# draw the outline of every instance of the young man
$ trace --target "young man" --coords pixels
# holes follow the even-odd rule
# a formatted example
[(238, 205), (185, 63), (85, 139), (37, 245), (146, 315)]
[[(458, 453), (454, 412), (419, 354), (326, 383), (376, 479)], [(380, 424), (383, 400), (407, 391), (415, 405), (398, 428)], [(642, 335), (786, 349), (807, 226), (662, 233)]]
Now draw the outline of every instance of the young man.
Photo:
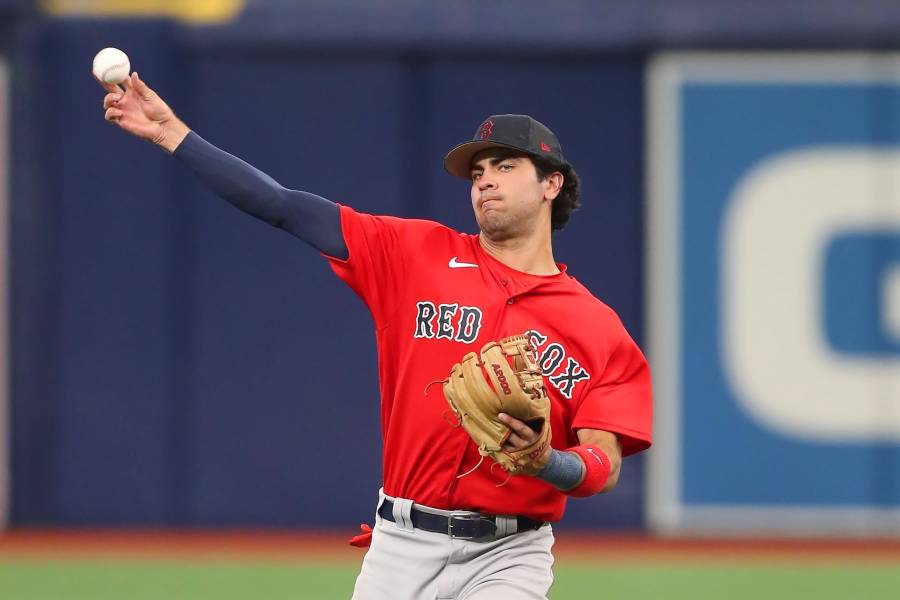
[[(480, 124), (474, 139), (452, 149), (443, 161), (450, 174), (471, 180), (471, 202), (480, 233), (466, 236), (434, 222), (363, 214), (309, 193), (286, 189), (252, 167), (204, 141), (175, 116), (170, 107), (134, 74), (120, 87), (107, 84), (105, 119), (175, 155), (221, 196), (243, 210), (293, 234), (322, 251), (335, 271), (367, 304), (377, 328), (384, 444), (383, 477), (374, 527), (353, 598), (373, 598), (545, 598), (552, 581), (552, 532), (549, 523), (561, 519), (567, 496), (583, 497), (612, 490), (618, 478), (622, 456), (645, 450), (651, 444), (651, 387), (647, 363), (613, 311), (593, 296), (553, 260), (551, 232), (564, 226), (579, 203), (578, 177), (563, 155), (555, 135), (540, 123), (525, 115), (495, 115)], [(524, 333), (534, 347), (550, 400), (551, 443), (536, 458), (537, 474), (508, 477), (490, 461), (484, 461), (465, 431), (448, 419), (448, 405), (439, 388), (427, 384), (446, 378), (452, 365), (486, 343)], [(539, 435), (522, 421), (500, 414), (511, 430), (505, 449), (512, 451), (530, 446)]]

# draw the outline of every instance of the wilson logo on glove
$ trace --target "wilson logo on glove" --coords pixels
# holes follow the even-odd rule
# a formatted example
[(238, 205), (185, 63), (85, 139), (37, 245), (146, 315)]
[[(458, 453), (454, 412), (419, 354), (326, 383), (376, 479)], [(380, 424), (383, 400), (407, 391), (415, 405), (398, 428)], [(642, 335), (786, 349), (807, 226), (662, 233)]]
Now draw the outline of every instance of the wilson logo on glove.
[(492, 368), (497, 379), (500, 384), (504, 394), (509, 395), (513, 392), (512, 391), (500, 365), (494, 364)]

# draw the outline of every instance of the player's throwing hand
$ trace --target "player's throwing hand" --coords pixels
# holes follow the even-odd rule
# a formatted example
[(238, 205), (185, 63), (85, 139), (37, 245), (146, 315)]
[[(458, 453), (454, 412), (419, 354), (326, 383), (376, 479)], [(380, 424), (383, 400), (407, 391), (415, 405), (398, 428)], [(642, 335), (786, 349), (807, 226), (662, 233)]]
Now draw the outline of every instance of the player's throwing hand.
[(103, 104), (106, 120), (116, 124), (125, 131), (159, 146), (171, 153), (176, 149), (190, 130), (174, 113), (164, 100), (140, 79), (138, 73), (134, 72), (127, 77), (120, 86), (115, 84), (99, 82), (109, 93), (104, 97)]

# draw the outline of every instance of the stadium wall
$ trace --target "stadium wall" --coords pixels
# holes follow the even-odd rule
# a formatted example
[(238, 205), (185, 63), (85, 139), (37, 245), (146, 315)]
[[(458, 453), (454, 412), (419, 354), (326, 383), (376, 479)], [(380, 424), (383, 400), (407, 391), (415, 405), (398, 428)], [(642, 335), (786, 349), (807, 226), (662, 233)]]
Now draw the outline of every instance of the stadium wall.
[[(788, 266), (791, 248), (766, 263), (754, 253), (734, 254), (742, 225), (785, 221), (778, 211), (748, 220), (719, 219), (762, 163), (820, 143), (863, 146), (862, 170), (883, 173), (884, 151), (896, 144), (896, 57), (880, 52), (895, 47), (896, 4), (865, 2), (848, 15), (841, 2), (780, 2), (778, 7), (751, 2), (579, 3), (548, 18), (543, 2), (436, 4), (397, 0), (372, 7), (350, 2), (250, 0), (234, 21), (220, 26), (185, 23), (178, 14), (146, 18), (48, 17), (31, 10), (31, 3), (0, 0), (0, 51), (10, 64), (10, 412), (8, 422), (10, 519), (14, 525), (343, 527), (369, 518), (381, 475), (374, 337), (366, 309), (305, 245), (239, 213), (204, 189), (172, 159), (102, 122), (101, 95), (86, 66), (98, 48), (112, 44), (128, 51), (135, 67), (202, 136), (260, 167), (286, 186), (310, 190), (365, 211), (436, 219), (467, 231), (472, 225), (465, 184), (444, 175), (439, 158), (490, 113), (527, 111), (553, 127), (584, 181), (585, 207), (555, 242), (558, 258), (595, 293), (615, 308), (650, 356), (658, 388), (657, 446), (645, 488), (643, 458), (628, 459), (616, 494), (571, 504), (564, 527), (635, 528), (647, 525), (664, 532), (769, 530), (890, 535), (899, 531), (895, 383), (890, 377), (862, 377), (850, 403), (824, 398), (780, 375), (735, 378), (756, 363), (734, 359), (743, 345), (733, 332), (765, 333), (778, 319), (734, 318), (733, 289), (760, 265)], [(873, 373), (897, 358), (897, 232), (887, 225), (878, 232), (844, 231), (826, 253), (799, 266), (824, 275), (825, 287), (807, 286), (795, 313), (766, 312), (793, 326), (801, 315), (822, 315), (803, 349), (830, 357), (832, 369), (796, 369), (811, 386), (860, 364)], [(853, 189), (846, 197), (827, 189), (829, 206), (848, 207), (859, 196), (869, 221), (897, 206), (890, 177), (877, 176), (874, 194)], [(716, 72), (655, 68), (657, 50), (702, 47), (705, 62), (738, 47), (754, 53), (722, 56)], [(834, 433), (834, 405), (882, 407), (849, 434)], [(772, 60), (787, 65), (799, 50), (816, 50), (797, 70), (753, 66), (760, 50), (785, 50)], [(813, 417), (801, 428), (778, 408), (804, 406)], [(824, 49), (855, 50), (856, 58), (817, 55)], [(788, 384), (803, 396), (773, 404)], [(850, 475), (834, 488), (828, 465)], [(818, 426), (831, 427), (831, 439), (809, 437)], [(814, 77), (849, 64), (843, 76)], [(747, 468), (747, 457), (768, 457)], [(797, 234), (813, 227), (801, 219)]]
[[(13, 393), (12, 519), (15, 524), (70, 525), (197, 525), (342, 526), (369, 517), (380, 481), (379, 406), (373, 328), (365, 307), (330, 271), (325, 261), (306, 245), (239, 212), (204, 189), (176, 161), (148, 145), (123, 135), (102, 120), (102, 90), (91, 80), (87, 66), (99, 46), (126, 48), (136, 70), (203, 136), (266, 171), (286, 186), (313, 191), (362, 211), (429, 218), (469, 231), (473, 224), (467, 186), (444, 173), (440, 160), (448, 148), (469, 137), (486, 114), (525, 111), (552, 125), (585, 181), (585, 207), (556, 241), (558, 256), (583, 283), (614, 307), (639, 339), (642, 332), (642, 63), (638, 56), (535, 56), (517, 53), (494, 56), (361, 48), (318, 51), (302, 48), (249, 52), (224, 46), (192, 43), (185, 30), (167, 21), (50, 20), (43, 23), (33, 45), (42, 76), (31, 81), (37, 181), (34, 197), (22, 202), (16, 244), (45, 251), (17, 254), (18, 286), (41, 291), (14, 308), (24, 331), (41, 330), (40, 337), (14, 340), (20, 372)], [(568, 523), (585, 527), (641, 525), (642, 464), (631, 459), (616, 496), (574, 504)]]

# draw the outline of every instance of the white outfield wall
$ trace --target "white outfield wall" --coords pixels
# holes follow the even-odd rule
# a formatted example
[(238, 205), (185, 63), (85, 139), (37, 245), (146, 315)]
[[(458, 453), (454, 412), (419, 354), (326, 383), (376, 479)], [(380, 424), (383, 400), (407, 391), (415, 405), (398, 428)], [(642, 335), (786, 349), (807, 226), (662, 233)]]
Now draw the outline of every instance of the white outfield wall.
[(653, 59), (647, 70), (647, 243), (648, 349), (656, 390), (655, 444), (648, 457), (647, 521), (660, 533), (703, 533), (900, 536), (900, 299), (900, 56), (892, 54), (834, 53), (668, 53)]

